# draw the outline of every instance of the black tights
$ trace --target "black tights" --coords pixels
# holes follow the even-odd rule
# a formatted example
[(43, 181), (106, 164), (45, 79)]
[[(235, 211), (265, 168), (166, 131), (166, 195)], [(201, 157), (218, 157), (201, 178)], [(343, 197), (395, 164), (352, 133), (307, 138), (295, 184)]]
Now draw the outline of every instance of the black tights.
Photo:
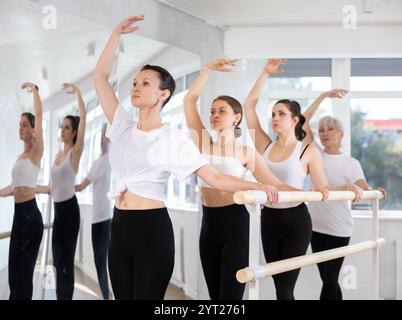
[(120, 210), (115, 207), (111, 230), (111, 235), (108, 258), (110, 277), (114, 294), (116, 300), (161, 300), (163, 299), (173, 271), (174, 263), (174, 238), (172, 224), (166, 208), (145, 210)]
[(207, 207), (203, 206), (203, 217), (199, 244), (201, 261), (210, 297), (213, 300), (241, 300), (243, 296), (245, 285), (240, 283), (236, 279), (236, 272), (240, 269), (244, 268), (248, 266), (249, 241), (249, 214), (244, 205), (232, 205), (221, 207)]
[[(261, 218), (261, 235), (265, 258), (268, 263), (293, 257), (305, 254), (311, 239), (312, 227), (311, 217), (305, 204), (303, 203), (296, 207), (281, 209), (276, 209), (264, 207)], [(276, 290), (276, 295), (278, 300), (294, 300), (294, 289), (300, 270), (300, 269), (294, 270), (278, 274), (273, 276)]]
[[(320, 296), (320, 300), (342, 300), (342, 292), (338, 282), (339, 274), (343, 263), (344, 257), (320, 263), (317, 264), (319, 271), (323, 284)], [(316, 232), (313, 232), (311, 242), (312, 252), (318, 252), (323, 251), (345, 246), (349, 245), (350, 237), (341, 237), (333, 236)]]
[(70, 199), (62, 202), (54, 203), (55, 211), (55, 216), (53, 224), (52, 245), (53, 258), (56, 271), (56, 294), (58, 300), (72, 300), (74, 288), (74, 260), (80, 224), (80, 212), (76, 196), (75, 195)]

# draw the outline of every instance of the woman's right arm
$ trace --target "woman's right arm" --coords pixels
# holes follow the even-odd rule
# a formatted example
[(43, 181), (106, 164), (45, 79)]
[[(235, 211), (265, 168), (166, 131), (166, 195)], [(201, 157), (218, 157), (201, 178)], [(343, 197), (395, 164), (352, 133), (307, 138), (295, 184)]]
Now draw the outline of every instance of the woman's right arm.
[(50, 194), (50, 185), (46, 186), (37, 185), (35, 191), (35, 193), (40, 194)]
[(256, 190), (260, 190), (266, 192), (269, 203), (273, 204), (277, 203), (278, 199), (278, 193), (276, 189), (270, 186), (259, 183), (252, 182), (241, 180), (233, 176), (227, 175), (220, 172), (210, 165), (205, 165), (195, 171), (195, 174), (208, 183), (213, 188), (221, 191), (233, 193), (239, 191)]
[(329, 97), (330, 98), (343, 98), (348, 92), (347, 90), (343, 89), (334, 89), (330, 91), (324, 92), (303, 112), (303, 116), (304, 116), (306, 121), (305, 122), (303, 126), (303, 130), (305, 130), (307, 135), (306, 136), (303, 140), (304, 144), (309, 144), (313, 142), (314, 141), (314, 137), (309, 123), (317, 110), (325, 98)]
[(80, 184), (76, 185), (75, 186), (75, 191), (78, 192), (82, 191), (83, 190), (91, 183), (86, 177)]
[(7, 186), (2, 189), (0, 189), (0, 197), (5, 197), (12, 196), (13, 194), (12, 187), (13, 186), (9, 185)]
[(186, 122), (191, 134), (193, 141), (201, 152), (203, 148), (203, 145), (212, 141), (210, 136), (202, 123), (200, 116), (197, 109), (197, 102), (208, 80), (210, 71), (232, 72), (230, 67), (235, 65), (236, 59), (231, 60), (225, 59), (221, 59), (207, 64), (200, 72), (197, 78), (189, 89), (184, 99), (184, 110)]
[(145, 16), (141, 15), (127, 18), (120, 23), (114, 30), (111, 35), (100, 57), (93, 73), (93, 79), (96, 91), (100, 101), (101, 106), (108, 121), (112, 123), (114, 115), (119, 103), (115, 93), (108, 81), (112, 68), (113, 62), (120, 40), (122, 34), (131, 33), (136, 31), (140, 28), (137, 26), (133, 26), (134, 23), (143, 20)]
[(249, 130), (255, 146), (257, 151), (261, 154), (263, 153), (266, 147), (271, 141), (270, 137), (268, 135), (262, 128), (257, 115), (256, 108), (258, 102), (262, 92), (264, 86), (268, 78), (272, 74), (285, 72), (283, 71), (285, 70), (279, 69), (280, 66), (285, 64), (287, 60), (281, 59), (269, 59), (267, 63), (259, 77), (248, 95), (244, 103), (244, 109), (246, 118), (247, 126)]

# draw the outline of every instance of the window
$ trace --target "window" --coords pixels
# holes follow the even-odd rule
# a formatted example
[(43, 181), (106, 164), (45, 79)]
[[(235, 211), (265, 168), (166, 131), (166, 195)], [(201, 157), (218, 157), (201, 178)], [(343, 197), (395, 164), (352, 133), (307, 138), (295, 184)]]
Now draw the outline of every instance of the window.
[[(168, 180), (168, 184), (165, 190), (166, 202), (168, 206), (191, 208), (197, 208), (198, 204), (198, 193), (197, 178), (193, 175), (181, 182), (173, 175), (171, 175)], [(185, 122), (185, 118), (183, 112), (183, 101), (184, 97), (187, 92), (184, 88), (188, 88), (188, 81), (193, 81), (198, 74), (197, 72), (176, 79), (176, 84), (179, 84), (175, 94), (163, 109), (161, 114), (163, 123), (167, 124), (171, 127), (179, 128), (188, 135), (188, 130)]]
[[(381, 209), (396, 210), (402, 210), (402, 200), (400, 196), (400, 190), (402, 182), (402, 97), (399, 99), (375, 98), (369, 99), (351, 99), (352, 117), (352, 156), (361, 162), (368, 184), (372, 187), (382, 186), (387, 190), (389, 197), (387, 201), (380, 201)], [(357, 208), (360, 206), (353, 206)]]

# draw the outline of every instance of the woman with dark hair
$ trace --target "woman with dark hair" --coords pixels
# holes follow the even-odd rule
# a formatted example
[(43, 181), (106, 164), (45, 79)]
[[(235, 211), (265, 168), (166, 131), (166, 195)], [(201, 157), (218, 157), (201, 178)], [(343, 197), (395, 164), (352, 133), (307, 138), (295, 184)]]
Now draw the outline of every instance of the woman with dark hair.
[(65, 83), (63, 87), (68, 94), (76, 94), (79, 107), (79, 117), (69, 115), (64, 118), (61, 130), (61, 140), (63, 143), (63, 149), (56, 156), (50, 175), (50, 185), (44, 187), (38, 186), (37, 191), (41, 193), (50, 193), (53, 198), (55, 214), (53, 223), (52, 244), (53, 259), (56, 270), (56, 294), (58, 300), (71, 300), (73, 296), (74, 286), (74, 259), (80, 223), (80, 212), (79, 207), (75, 193), (75, 178), (78, 171), (80, 159), (83, 151), (86, 119), (85, 105), (79, 89), (75, 85)]
[[(242, 120), (243, 112), (240, 102), (229, 96), (219, 96), (212, 101), (210, 121), (211, 128), (218, 134), (215, 142), (202, 123), (196, 104), (207, 82), (210, 73), (214, 71), (225, 72), (231, 72), (236, 60), (221, 59), (207, 64), (201, 71), (199, 75), (190, 88), (184, 99), (184, 108), (187, 125), (199, 150), (218, 171), (244, 180), (248, 169), (259, 182), (271, 185), (279, 190), (296, 191), (300, 190), (283, 184), (267, 169), (261, 156), (252, 149), (235, 140), (241, 135), (240, 124)], [(202, 266), (211, 300), (242, 299), (245, 286), (236, 280), (236, 271), (248, 266), (249, 256), (249, 215), (245, 206), (235, 204), (233, 200), (233, 193), (216, 190), (201, 179), (200, 182), (203, 213), (202, 224), (199, 243)]]
[(37, 179), (39, 172), (44, 149), (42, 122), (42, 105), (37, 86), (31, 83), (24, 83), (21, 89), (27, 89), (33, 93), (35, 116), (27, 111), (21, 115), (19, 132), (20, 138), (24, 143), (24, 151), (18, 158), (12, 170), (12, 181), (10, 185), (0, 190), (0, 196), (14, 196), (15, 208), (9, 248), (9, 254), (8, 273), (10, 292), (9, 300), (31, 300), (33, 291), (33, 279), (34, 269), (43, 233), (43, 225), (41, 212), (38, 209), (35, 197), (35, 191)]
[(113, 174), (112, 191), (108, 194), (115, 202), (108, 261), (113, 291), (116, 299), (163, 299), (172, 274), (174, 262), (174, 242), (172, 225), (164, 201), (164, 189), (171, 172), (182, 179), (194, 173), (205, 180), (216, 189), (228, 192), (253, 189), (265, 191), (270, 201), (275, 202), (278, 194), (270, 187), (260, 183), (246, 182), (219, 172), (207, 163), (203, 158), (192, 141), (179, 129), (170, 128), (161, 122), (160, 113), (162, 107), (169, 101), (175, 90), (175, 81), (168, 71), (161, 67), (147, 65), (135, 76), (131, 93), (131, 104), (139, 109), (139, 120), (135, 122), (119, 103), (114, 91), (108, 81), (114, 57), (122, 34), (130, 33), (139, 29), (132, 24), (144, 20), (144, 16), (134, 16), (124, 20), (114, 29), (93, 73), (94, 84), (103, 110), (110, 125), (106, 135), (111, 139), (110, 162)]
[[(273, 130), (277, 135), (277, 139), (273, 142), (266, 132), (262, 129), (256, 113), (256, 106), (267, 78), (272, 74), (284, 72), (278, 68), (286, 63), (284, 59), (270, 59), (267, 63), (244, 103), (247, 123), (249, 130), (253, 130), (255, 134), (251, 135), (257, 150), (263, 157), (269, 169), (282, 181), (296, 188), (302, 189), (306, 176), (310, 175), (315, 191), (322, 192), (324, 201), (328, 195), (328, 184), (324, 174), (319, 150), (313, 145), (304, 144), (302, 141), (306, 134), (302, 127), (305, 121), (300, 109), (300, 105), (295, 101), (286, 99), (276, 102), (272, 111), (272, 124)], [(261, 217), (261, 224), (262, 240), (265, 257), (267, 262), (272, 262), (305, 254), (311, 239), (312, 227), (311, 219), (305, 203), (281, 203), (275, 205), (265, 204)], [(300, 269), (297, 269), (273, 276), (278, 300), (294, 300), (293, 293)]]

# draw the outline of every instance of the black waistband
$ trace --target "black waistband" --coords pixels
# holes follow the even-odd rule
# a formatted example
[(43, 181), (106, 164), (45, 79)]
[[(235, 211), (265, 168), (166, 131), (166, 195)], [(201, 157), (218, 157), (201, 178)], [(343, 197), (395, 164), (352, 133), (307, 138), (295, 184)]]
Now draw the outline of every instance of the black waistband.
[(33, 206), (37, 206), (36, 199), (37, 198), (33, 198), (33, 199), (20, 203), (15, 203), (15, 209), (17, 209), (32, 208)]

